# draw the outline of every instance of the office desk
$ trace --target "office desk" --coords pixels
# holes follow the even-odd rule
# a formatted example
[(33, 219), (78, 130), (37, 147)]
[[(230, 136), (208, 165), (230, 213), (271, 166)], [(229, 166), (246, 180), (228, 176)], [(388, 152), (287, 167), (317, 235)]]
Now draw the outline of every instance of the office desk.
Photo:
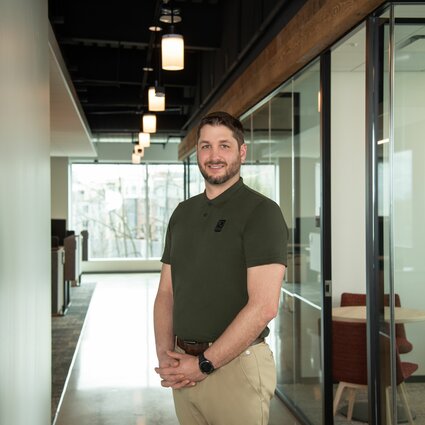
[[(356, 322), (366, 322), (366, 306), (346, 306), (344, 307), (336, 307), (332, 309), (332, 316), (333, 320), (341, 321)], [(412, 322), (425, 321), (425, 311), (400, 307), (395, 307), (395, 323), (408, 323)], [(385, 307), (385, 311), (384, 313), (386, 322), (390, 320), (390, 312), (389, 307)]]

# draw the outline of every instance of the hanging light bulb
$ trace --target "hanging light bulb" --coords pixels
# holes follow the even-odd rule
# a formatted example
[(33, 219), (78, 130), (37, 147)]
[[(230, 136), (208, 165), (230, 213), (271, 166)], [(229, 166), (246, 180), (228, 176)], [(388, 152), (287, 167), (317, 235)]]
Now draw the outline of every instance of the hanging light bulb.
[(153, 87), (149, 87), (148, 94), (148, 107), (149, 111), (164, 111), (165, 109), (165, 92), (163, 88), (161, 87), (155, 86), (151, 86)]
[(161, 41), (162, 63), (162, 69), (167, 70), (175, 71), (184, 69), (184, 40), (182, 35), (174, 33), (174, 27), (172, 24), (170, 28), (170, 33), (163, 35)]
[(135, 164), (140, 164), (141, 162), (141, 156), (137, 155), (139, 154), (133, 153), (132, 156), (132, 163)]
[(144, 114), (143, 117), (143, 132), (146, 133), (155, 133), (156, 131), (156, 115), (152, 114)]
[(149, 147), (150, 145), (150, 135), (149, 133), (139, 132), (138, 138), (139, 142), (139, 145), (143, 147)]

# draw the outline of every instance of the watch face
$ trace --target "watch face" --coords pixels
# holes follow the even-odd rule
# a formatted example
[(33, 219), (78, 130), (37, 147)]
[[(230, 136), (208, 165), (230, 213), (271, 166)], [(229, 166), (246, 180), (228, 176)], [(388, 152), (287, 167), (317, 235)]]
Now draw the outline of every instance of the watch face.
[(214, 368), (211, 362), (207, 360), (203, 360), (200, 364), (200, 368), (203, 373), (209, 374), (213, 372)]
[(208, 374), (212, 373), (214, 371), (214, 367), (212, 363), (207, 359), (205, 357), (203, 354), (200, 354), (199, 357), (199, 366), (202, 373)]

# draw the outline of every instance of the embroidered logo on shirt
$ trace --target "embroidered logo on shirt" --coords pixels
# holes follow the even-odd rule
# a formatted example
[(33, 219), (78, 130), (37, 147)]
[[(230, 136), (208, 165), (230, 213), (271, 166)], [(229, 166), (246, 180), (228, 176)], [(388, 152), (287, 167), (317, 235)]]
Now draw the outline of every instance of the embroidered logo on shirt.
[(214, 231), (217, 232), (221, 232), (221, 231), (223, 228), (226, 221), (225, 219), (221, 219), (220, 221), (219, 219), (216, 225)]

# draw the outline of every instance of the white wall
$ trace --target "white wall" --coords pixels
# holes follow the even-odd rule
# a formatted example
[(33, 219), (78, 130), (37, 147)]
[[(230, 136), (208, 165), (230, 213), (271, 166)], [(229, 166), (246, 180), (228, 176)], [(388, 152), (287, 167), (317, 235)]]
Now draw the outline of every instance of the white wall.
[(47, 26), (47, 0), (2, 0), (0, 18), (0, 241), (0, 425), (46, 425), (50, 424), (51, 376), (51, 337), (50, 314), (51, 305), (50, 278), (50, 178), (49, 141), (49, 86)]
[(57, 218), (66, 219), (68, 224), (68, 158), (58, 157), (51, 157), (51, 218)]
[(339, 305), (341, 292), (366, 292), (365, 235), (365, 79), (364, 73), (333, 72), (332, 77), (331, 144), (331, 170), (332, 180), (331, 184), (332, 210), (332, 261), (333, 305)]

